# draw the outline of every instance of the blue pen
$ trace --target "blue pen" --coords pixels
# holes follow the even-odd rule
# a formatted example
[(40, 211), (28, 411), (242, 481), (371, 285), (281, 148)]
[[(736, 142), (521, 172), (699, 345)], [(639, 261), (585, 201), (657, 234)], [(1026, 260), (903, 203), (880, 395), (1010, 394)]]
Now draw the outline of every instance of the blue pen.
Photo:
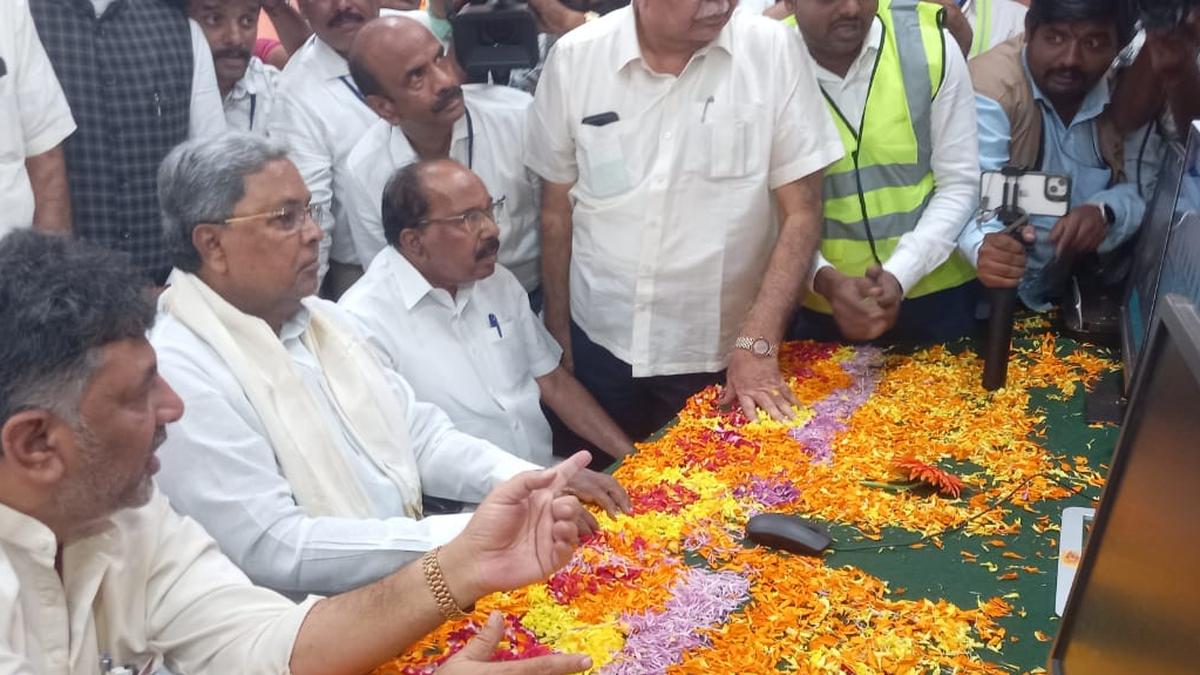
[(489, 313), (488, 317), (489, 323), (489, 327), (495, 328), (497, 332), (499, 338), (503, 338), (502, 331), (498, 319), (494, 313)]

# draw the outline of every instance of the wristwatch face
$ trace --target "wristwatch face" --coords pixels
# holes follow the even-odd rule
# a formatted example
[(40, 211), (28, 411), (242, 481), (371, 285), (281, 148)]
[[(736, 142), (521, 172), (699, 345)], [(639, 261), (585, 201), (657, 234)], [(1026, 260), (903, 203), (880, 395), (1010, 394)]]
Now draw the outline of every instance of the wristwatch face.
[(768, 356), (770, 349), (770, 344), (765, 338), (759, 338), (754, 341), (751, 351), (758, 356)]

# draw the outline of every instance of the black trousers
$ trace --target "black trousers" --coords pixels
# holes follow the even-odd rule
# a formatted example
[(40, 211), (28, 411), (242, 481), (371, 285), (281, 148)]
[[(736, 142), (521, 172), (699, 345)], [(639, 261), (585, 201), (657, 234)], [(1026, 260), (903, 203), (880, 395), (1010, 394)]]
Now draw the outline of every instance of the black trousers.
[[(723, 380), (724, 372), (698, 373), (665, 376), (633, 377), (631, 366), (592, 340), (572, 321), (571, 334), (575, 376), (623, 431), (634, 441), (643, 440), (673, 419), (689, 397), (707, 386)], [(552, 415), (548, 415), (555, 434), (555, 453), (565, 456), (581, 448), (589, 449), (595, 454), (599, 451), (570, 432)], [(607, 464), (613, 460), (602, 452), (594, 464)]]

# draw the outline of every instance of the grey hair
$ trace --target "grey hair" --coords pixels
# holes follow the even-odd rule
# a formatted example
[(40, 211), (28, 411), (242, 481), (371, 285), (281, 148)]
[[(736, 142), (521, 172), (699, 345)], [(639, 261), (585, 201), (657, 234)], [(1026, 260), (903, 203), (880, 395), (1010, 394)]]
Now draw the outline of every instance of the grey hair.
[(271, 162), (287, 158), (287, 151), (284, 145), (257, 135), (230, 131), (215, 138), (189, 140), (174, 148), (163, 161), (158, 170), (158, 191), (163, 220), (164, 236), (175, 267), (188, 272), (197, 272), (201, 265), (201, 258), (192, 241), (193, 230), (200, 223), (221, 223), (232, 216), (235, 204), (244, 197), (244, 177), (258, 172)]

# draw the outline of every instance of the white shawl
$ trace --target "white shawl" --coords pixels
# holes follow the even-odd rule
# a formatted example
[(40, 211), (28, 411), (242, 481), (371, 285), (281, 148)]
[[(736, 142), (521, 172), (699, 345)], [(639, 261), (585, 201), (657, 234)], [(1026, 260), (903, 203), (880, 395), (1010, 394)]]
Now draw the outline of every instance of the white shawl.
[[(160, 308), (184, 324), (212, 348), (230, 368), (265, 427), (277, 459), (299, 505), (311, 516), (375, 518), (367, 498), (336, 439), (339, 431), (322, 423), (324, 418), (281, 340), (264, 320), (241, 312), (194, 275), (176, 269), (160, 299)], [(307, 304), (312, 319), (300, 339), (319, 362), (332, 396), (331, 404), (347, 432), (375, 464), (396, 485), (410, 517), (421, 517), (420, 479), (407, 430), (405, 410), (384, 377), (382, 367), (366, 343), (314, 304)]]

